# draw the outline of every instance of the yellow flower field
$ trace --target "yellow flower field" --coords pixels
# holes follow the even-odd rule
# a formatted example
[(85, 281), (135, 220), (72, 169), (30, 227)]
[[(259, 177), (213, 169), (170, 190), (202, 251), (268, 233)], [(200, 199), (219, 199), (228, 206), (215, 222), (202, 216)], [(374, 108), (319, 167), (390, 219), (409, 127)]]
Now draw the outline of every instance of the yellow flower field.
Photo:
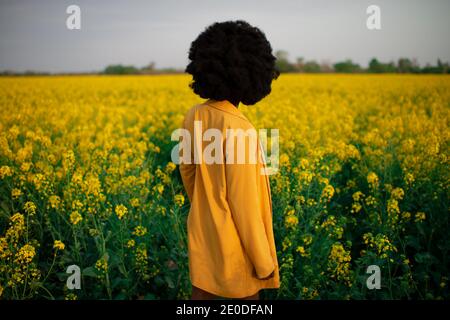
[[(190, 293), (185, 225), (189, 204), (182, 187), (177, 167), (170, 160), (170, 152), (175, 143), (170, 140), (171, 132), (179, 126), (186, 111), (201, 100), (188, 87), (190, 78), (184, 75), (106, 76), (2, 77), (0, 83), (0, 299), (48, 298), (53, 299), (133, 299), (188, 298)], [(266, 298), (319, 299), (449, 299), (448, 279), (450, 271), (449, 205), (449, 140), (450, 76), (386, 75), (282, 75), (273, 83), (273, 93), (256, 105), (241, 108), (257, 128), (278, 128), (280, 136), (280, 172), (271, 177), (274, 224), (282, 284), (280, 290), (263, 292)], [(381, 271), (381, 289), (370, 290), (366, 285), (369, 265), (378, 265)], [(70, 290), (66, 283), (70, 264), (81, 268), (81, 289)]]

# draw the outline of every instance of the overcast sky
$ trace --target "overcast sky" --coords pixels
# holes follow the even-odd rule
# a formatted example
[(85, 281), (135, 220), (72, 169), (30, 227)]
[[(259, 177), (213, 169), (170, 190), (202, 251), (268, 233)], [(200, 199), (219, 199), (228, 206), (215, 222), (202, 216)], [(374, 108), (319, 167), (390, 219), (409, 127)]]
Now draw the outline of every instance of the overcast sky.
[[(420, 64), (436, 63), (437, 58), (450, 62), (450, 43), (449, 39), (450, 25), (450, 0), (247, 0), (92, 0), (0, 0), (0, 70), (12, 70), (19, 71), (30, 70), (55, 72), (70, 71), (91, 71), (103, 69), (106, 65), (115, 63), (130, 64), (141, 67), (155, 60), (157, 67), (172, 67), (183, 68), (187, 62), (187, 54), (191, 41), (208, 25), (216, 21), (243, 19), (263, 30), (275, 50), (283, 49), (289, 52), (289, 57), (293, 60), (297, 57), (334, 62), (349, 58), (365, 66), (373, 56), (383, 61), (396, 60), (400, 57), (416, 58)], [(366, 28), (366, 7), (376, 3), (381, 9), (381, 30), (371, 31)], [(71, 3), (81, 7), (81, 30), (67, 30), (66, 25), (66, 9)]]

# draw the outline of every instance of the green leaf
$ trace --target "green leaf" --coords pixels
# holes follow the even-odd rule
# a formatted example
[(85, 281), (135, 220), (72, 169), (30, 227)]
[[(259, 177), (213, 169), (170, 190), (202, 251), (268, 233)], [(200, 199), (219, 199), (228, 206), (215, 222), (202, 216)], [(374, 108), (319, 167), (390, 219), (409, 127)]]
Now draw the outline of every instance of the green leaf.
[(169, 288), (173, 289), (175, 286), (172, 279), (168, 276), (165, 276), (164, 278)]
[(97, 277), (98, 274), (97, 273), (96, 269), (93, 267), (88, 267), (84, 269), (83, 268), (82, 274), (83, 276), (90, 277)]
[(118, 268), (120, 273), (125, 276), (127, 276), (127, 273), (125, 268), (124, 265), (120, 264), (118, 264)]
[(156, 296), (155, 295), (151, 293), (147, 293), (144, 297), (144, 300), (156, 300)]
[(122, 292), (118, 294), (113, 298), (116, 300), (126, 300), (127, 298), (127, 296)]

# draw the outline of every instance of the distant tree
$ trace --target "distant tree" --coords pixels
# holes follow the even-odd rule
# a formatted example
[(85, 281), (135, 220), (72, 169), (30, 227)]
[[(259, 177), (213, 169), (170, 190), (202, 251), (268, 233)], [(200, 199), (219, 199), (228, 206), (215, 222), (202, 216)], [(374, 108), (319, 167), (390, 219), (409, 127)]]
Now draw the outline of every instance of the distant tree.
[(291, 72), (295, 71), (295, 69), (294, 65), (290, 63), (288, 58), (288, 54), (286, 51), (282, 50), (278, 50), (275, 54), (276, 58), (276, 68), (281, 72)]
[(369, 66), (368, 71), (372, 73), (393, 73), (397, 71), (397, 70), (393, 62), (387, 63), (383, 63), (379, 62), (376, 58), (374, 58), (369, 62)]
[(353, 60), (348, 59), (348, 60), (334, 64), (334, 70), (339, 73), (354, 73), (359, 72), (361, 71), (361, 67), (357, 64), (355, 64), (351, 61)]
[(329, 73), (334, 71), (333, 68), (333, 67), (329, 61), (322, 61), (320, 64), (320, 68), (321, 72), (325, 73)]
[(297, 72), (313, 73), (326, 72), (331, 72), (333, 68), (329, 65), (331, 64), (324, 63), (320, 64), (315, 61), (316, 60), (305, 61), (303, 57), (298, 57), (295, 64), (294, 65), (294, 70)]
[(422, 73), (437, 73), (435, 74), (444, 73), (449, 73), (450, 68), (448, 63), (442, 63), (442, 62), (439, 58), (436, 66), (431, 66), (433, 65), (428, 64), (424, 67), (421, 70)]
[(18, 74), (13, 71), (9, 70), (4, 70), (0, 73), (2, 76), (6, 76), (13, 75)]
[(145, 74), (154, 73), (156, 68), (154, 67), (156, 66), (155, 62), (151, 61), (153, 62), (151, 62), (146, 66), (145, 66), (140, 69), (140, 72)]
[(375, 58), (374, 58), (369, 62), (369, 66), (368, 71), (374, 73), (380, 73), (382, 72), (381, 63)]
[(397, 65), (397, 69), (399, 73), (416, 73), (420, 71), (420, 69), (416, 61), (415, 60), (411, 60), (407, 58), (400, 58), (398, 61)]
[(158, 69), (157, 72), (164, 73), (181, 73), (184, 71), (182, 70), (181, 70), (174, 68), (169, 67), (167, 68)]
[(309, 73), (317, 73), (321, 72), (321, 70), (320, 66), (316, 61), (312, 60), (307, 62), (304, 65), (304, 72)]
[(422, 73), (428, 74), (439, 73), (438, 70), (439, 71), (437, 67), (432, 65), (428, 63), (421, 69), (421, 73)]
[(449, 73), (449, 66), (448, 62), (446, 63), (442, 63), (440, 59), (438, 57), (437, 63), (439, 71), (442, 71), (442, 73)]
[(296, 62), (294, 66), (295, 71), (300, 72), (304, 72), (304, 63), (305, 65), (304, 58), (302, 57), (298, 57), (296, 60)]
[(439, 58), (437, 62), (438, 66), (438, 69), (439, 73), (450, 73), (450, 67), (448, 62), (444, 63), (443, 64)]
[(127, 65), (123, 65), (117, 64), (119, 65), (110, 65), (105, 68), (103, 72), (105, 74), (114, 74), (118, 75), (129, 74), (135, 74), (139, 73), (139, 70), (135, 67), (130, 65), (126, 66)]
[(48, 75), (51, 73), (43, 71), (26, 70), (23, 73), (23, 75), (29, 76), (42, 75)]
[(289, 55), (287, 51), (283, 50), (278, 50), (275, 52), (275, 56), (278, 60), (282, 60), (286, 61), (290, 60), (288, 58)]
[(394, 62), (390, 62), (386, 64), (384, 64), (384, 72), (390, 73), (394, 73), (397, 72), (397, 69)]

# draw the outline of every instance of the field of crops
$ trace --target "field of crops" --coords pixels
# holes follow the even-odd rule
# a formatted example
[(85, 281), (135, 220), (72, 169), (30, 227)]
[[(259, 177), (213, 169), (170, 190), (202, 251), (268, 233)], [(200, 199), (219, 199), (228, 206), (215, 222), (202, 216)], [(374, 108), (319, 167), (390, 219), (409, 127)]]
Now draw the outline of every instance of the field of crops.
[[(170, 162), (171, 132), (180, 125), (186, 110), (201, 100), (188, 89), (190, 78), (184, 75), (160, 76), (0, 77), (0, 299), (175, 299), (188, 298), (190, 294), (186, 240), (186, 219), (189, 206), (176, 165)], [(280, 136), (280, 172), (271, 177), (274, 223), (282, 288), (263, 292), (263, 297), (281, 299), (449, 299), (450, 248), (449, 225), (449, 150), (450, 76), (376, 75), (283, 75), (273, 83), (273, 93), (254, 107), (241, 107), (256, 128), (278, 128)], [(381, 271), (381, 289), (369, 290), (366, 284), (368, 265), (378, 265)], [(80, 291), (66, 288), (69, 265), (79, 265), (82, 274)]]

